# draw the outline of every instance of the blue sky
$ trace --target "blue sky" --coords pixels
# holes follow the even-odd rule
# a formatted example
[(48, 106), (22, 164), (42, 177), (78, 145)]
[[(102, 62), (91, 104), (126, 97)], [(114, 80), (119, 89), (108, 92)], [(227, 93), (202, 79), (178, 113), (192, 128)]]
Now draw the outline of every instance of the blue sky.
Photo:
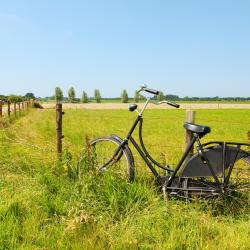
[(103, 97), (109, 97), (119, 96), (122, 89), (127, 89), (129, 95), (133, 95), (136, 88), (143, 83), (153, 88), (159, 89), (168, 94), (176, 94), (182, 96), (250, 96), (250, 1), (214, 0), (205, 1), (181, 0), (170, 1), (148, 0), (84, 1), (46, 1), (11, 0), (0, 2), (0, 94), (8, 94), (12, 93), (21, 94), (32, 92), (37, 96), (48, 96), (53, 95), (55, 86), (60, 86), (66, 95), (67, 89), (71, 86), (75, 87), (78, 97), (84, 89), (91, 96), (95, 88), (99, 88)]

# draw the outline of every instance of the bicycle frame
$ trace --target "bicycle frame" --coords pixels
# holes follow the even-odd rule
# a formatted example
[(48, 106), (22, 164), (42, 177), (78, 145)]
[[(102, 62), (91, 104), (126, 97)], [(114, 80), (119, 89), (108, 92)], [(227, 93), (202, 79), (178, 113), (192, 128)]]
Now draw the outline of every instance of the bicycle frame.
[[(167, 190), (174, 194), (180, 193), (179, 197), (185, 196), (185, 198), (190, 195), (199, 195), (203, 197), (205, 192), (205, 197), (218, 195), (226, 192), (230, 192), (234, 190), (230, 185), (229, 180), (231, 176), (235, 163), (240, 159), (246, 160), (247, 164), (250, 164), (250, 153), (240, 148), (247, 145), (250, 149), (250, 144), (246, 143), (228, 142), (215, 141), (202, 144), (200, 140), (203, 136), (210, 132), (210, 128), (206, 126), (191, 124), (194, 128), (187, 127), (188, 123), (184, 124), (184, 127), (192, 132), (193, 136), (190, 142), (186, 147), (185, 151), (174, 169), (170, 168), (169, 165), (162, 165), (153, 158), (147, 150), (144, 144), (142, 135), (143, 119), (143, 114), (151, 98), (146, 98), (146, 101), (140, 112), (137, 109), (137, 105), (130, 106), (129, 111), (136, 111), (138, 114), (126, 137), (123, 139), (115, 135), (111, 135), (118, 145), (113, 154), (101, 167), (98, 167), (99, 170), (105, 169), (110, 166), (119, 161), (123, 154), (124, 150), (131, 156), (131, 164), (134, 164), (133, 156), (128, 144), (130, 142), (142, 158), (155, 177), (157, 184), (163, 188), (163, 191)], [(135, 129), (139, 124), (139, 142), (136, 141), (133, 136)], [(178, 109), (179, 105), (168, 101), (156, 102), (156, 104), (166, 103)], [(190, 152), (196, 142), (197, 152), (189, 159)], [(157, 167), (166, 171), (168, 176), (160, 176)], [(144, 88), (143, 90), (152, 94), (156, 94), (158, 92), (153, 90)], [(249, 187), (249, 182), (245, 184)]]
[[(187, 146), (181, 158), (174, 169), (171, 168), (167, 165), (165, 166), (156, 161), (147, 150), (144, 144), (142, 135), (143, 119), (143, 114), (151, 98), (147, 98), (146, 102), (140, 111), (131, 108), (131, 112), (135, 110), (138, 114), (125, 139), (122, 139), (115, 135), (110, 135), (119, 143), (112, 156), (106, 163), (99, 168), (99, 170), (105, 169), (114, 163), (119, 161), (123, 154), (123, 150), (129, 150), (129, 155), (130, 153), (133, 160), (133, 156), (128, 146), (129, 141), (131, 143), (149, 168), (155, 177), (157, 184), (162, 187), (164, 192), (167, 190), (174, 194), (181, 192), (188, 192), (184, 196), (189, 194), (189, 192), (198, 192), (201, 196), (205, 193), (206, 197), (218, 195), (222, 193), (230, 191), (229, 180), (236, 161), (243, 155), (250, 156), (248, 152), (241, 150), (241, 146), (250, 146), (250, 144), (245, 143), (223, 142), (214, 141), (203, 144), (201, 144), (200, 138), (204, 135), (193, 132), (193, 136), (190, 142)], [(216, 146), (210, 146), (214, 144), (220, 145), (220, 156), (217, 158), (221, 160), (220, 164), (222, 168), (218, 170), (218, 159), (216, 163), (213, 159), (217, 159), (216, 150), (218, 150)], [(135, 129), (139, 124), (139, 143), (132, 137)], [(197, 152), (189, 160), (188, 157), (195, 143), (197, 143)], [(228, 166), (228, 158), (227, 151), (231, 152), (235, 149), (235, 155)], [(205, 177), (213, 178), (214, 181), (203, 182), (199, 180), (195, 180), (195, 178), (203, 178)], [(158, 171), (157, 167), (168, 172), (167, 176), (161, 176)], [(200, 158), (200, 162), (198, 165), (194, 163), (196, 158)], [(177, 195), (183, 198), (183, 193), (182, 193)], [(190, 178), (192, 183), (188, 185)], [(235, 146), (233, 150), (230, 145)], [(193, 172), (189, 173), (191, 167)], [(178, 105), (171, 105), (176, 107)]]
[[(175, 169), (172, 169), (167, 166), (162, 166), (160, 163), (153, 159), (153, 158), (148, 152), (144, 144), (142, 136), (142, 128), (143, 120), (142, 116), (151, 98), (147, 98), (147, 100), (143, 107), (141, 111), (139, 112), (137, 117), (124, 140), (122, 140), (120, 145), (118, 147), (109, 161), (100, 168), (102, 168), (106, 167), (119, 153), (124, 145), (129, 143), (128, 142), (130, 141), (140, 155), (151, 171), (154, 175), (158, 183), (158, 184), (163, 185), (161, 177), (154, 166), (155, 165), (160, 168), (167, 171), (168, 173), (172, 173), (169, 180), (167, 186), (170, 186), (177, 173), (181, 167), (183, 163), (189, 154), (190, 151), (194, 144), (197, 139), (198, 138), (194, 136), (193, 138), (187, 147), (183, 155), (177, 165)], [(140, 143), (137, 143), (135, 139), (132, 136), (133, 132), (139, 123), (139, 139)], [(121, 155), (117, 158), (120, 159)]]

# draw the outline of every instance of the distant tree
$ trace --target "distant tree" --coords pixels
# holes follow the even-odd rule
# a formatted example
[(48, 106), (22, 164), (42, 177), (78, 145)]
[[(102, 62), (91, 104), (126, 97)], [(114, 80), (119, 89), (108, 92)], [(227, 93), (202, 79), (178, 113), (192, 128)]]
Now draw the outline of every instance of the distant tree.
[(124, 103), (128, 103), (128, 95), (126, 90), (124, 89), (121, 94), (121, 102)]
[(10, 95), (9, 97), (8, 95), (8, 101), (10, 101), (10, 102), (14, 103), (18, 102), (18, 96), (14, 95)]
[(75, 98), (75, 91), (73, 87), (71, 87), (68, 91), (68, 98), (70, 103), (73, 103)]
[(101, 95), (99, 89), (95, 89), (94, 92), (94, 99), (96, 103), (100, 103), (101, 101)]
[(174, 95), (170, 94), (165, 96), (167, 100), (171, 101), (175, 101), (180, 99), (178, 95)]
[(88, 103), (88, 97), (86, 92), (84, 91), (83, 90), (82, 95), (81, 102), (84, 103)]
[(164, 93), (160, 91), (158, 95), (157, 96), (157, 100), (160, 101), (164, 100), (165, 98), (164, 94), (162, 94)]
[(136, 90), (134, 96), (134, 102), (137, 103), (139, 102), (139, 94)]
[(35, 99), (35, 97), (33, 93), (26, 93), (25, 96), (26, 99)]
[(0, 100), (4, 102), (6, 102), (8, 98), (8, 97), (4, 95), (0, 95)]
[(24, 98), (23, 97), (19, 95), (19, 96), (16, 97), (17, 102), (22, 102)]
[(60, 87), (56, 87), (55, 90), (55, 99), (57, 103), (58, 103), (62, 102), (63, 98), (63, 93)]

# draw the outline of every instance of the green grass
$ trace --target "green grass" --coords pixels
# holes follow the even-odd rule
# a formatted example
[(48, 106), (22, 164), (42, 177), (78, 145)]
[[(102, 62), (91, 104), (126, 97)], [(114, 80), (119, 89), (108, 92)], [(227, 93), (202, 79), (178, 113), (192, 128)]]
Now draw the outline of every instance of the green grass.
[[(134, 184), (128, 184), (123, 180), (116, 180), (111, 175), (98, 176), (84, 165), (81, 183), (76, 179), (76, 165), (83, 148), (86, 135), (90, 138), (115, 133), (124, 138), (135, 117), (135, 113), (118, 110), (67, 110), (63, 118), (64, 150), (62, 161), (58, 164), (55, 149), (55, 112), (51, 110), (34, 110), (0, 130), (0, 249), (249, 249), (250, 221), (249, 200), (244, 201), (241, 207), (230, 209), (230, 201), (212, 203), (202, 202), (188, 202), (172, 199), (165, 200), (154, 186), (152, 176), (146, 169), (139, 157), (135, 155), (137, 174)], [(184, 110), (149, 110), (145, 112), (144, 131), (145, 142), (150, 151), (157, 159), (175, 164), (183, 151), (184, 147), (184, 130), (182, 126), (185, 114)], [(196, 116), (197, 123), (208, 125), (212, 127), (212, 133), (205, 137), (203, 141), (214, 140), (247, 141), (247, 131), (249, 130), (250, 110), (198, 110)]]

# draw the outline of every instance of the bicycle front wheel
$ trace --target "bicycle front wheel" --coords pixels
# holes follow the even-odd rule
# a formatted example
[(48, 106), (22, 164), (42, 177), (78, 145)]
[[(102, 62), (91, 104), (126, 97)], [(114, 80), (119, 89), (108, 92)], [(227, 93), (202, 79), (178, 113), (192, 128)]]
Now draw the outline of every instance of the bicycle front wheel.
[(133, 160), (131, 154), (126, 146), (122, 147), (119, 152), (115, 156), (115, 153), (120, 144), (119, 141), (111, 137), (100, 137), (93, 140), (89, 143), (94, 164), (94, 166), (98, 171), (102, 172), (109, 171), (110, 173), (118, 178), (122, 178), (128, 180), (126, 181), (132, 182), (134, 178), (134, 165)]

